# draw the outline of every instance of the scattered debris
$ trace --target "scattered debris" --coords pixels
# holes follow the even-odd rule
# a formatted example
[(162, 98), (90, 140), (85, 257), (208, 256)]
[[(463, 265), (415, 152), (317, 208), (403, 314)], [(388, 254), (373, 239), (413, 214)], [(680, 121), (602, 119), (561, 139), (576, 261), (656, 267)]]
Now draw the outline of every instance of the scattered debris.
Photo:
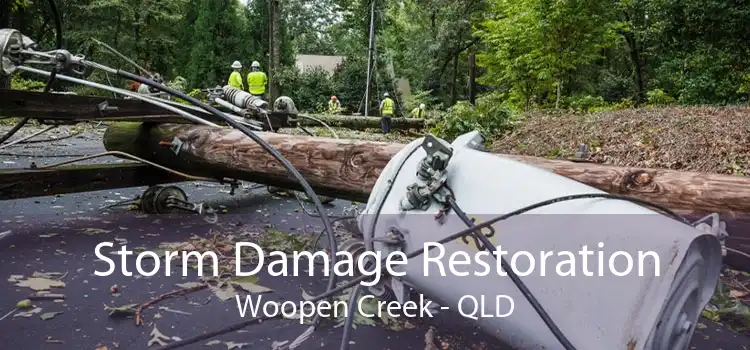
[(61, 344), (65, 343), (63, 341), (54, 339), (50, 336), (47, 336), (46, 340), (45, 338), (45, 343)]
[(40, 316), (41, 319), (44, 320), (48, 320), (54, 318), (58, 315), (63, 314), (63, 312), (49, 312), (41, 315)]
[(66, 296), (64, 294), (60, 294), (50, 293), (46, 291), (41, 291), (30, 294), (27, 298), (30, 300), (59, 300), (66, 299)]
[(160, 346), (164, 346), (169, 343), (168, 342), (171, 338), (163, 334), (154, 326), (154, 327), (150, 334), (150, 338), (147, 344), (148, 347), (150, 347), (154, 344), (158, 344)]
[(255, 283), (259, 280), (258, 276), (253, 275), (253, 276), (240, 277), (234, 278), (230, 281), (233, 285), (242, 289), (249, 293), (263, 293), (272, 292), (273, 290), (257, 284)]
[(50, 290), (52, 288), (60, 288), (65, 287), (65, 283), (58, 280), (54, 280), (47, 278), (32, 277), (27, 279), (19, 281), (15, 286), (22, 287), (26, 287), (36, 291)]
[(106, 311), (110, 317), (120, 317), (124, 316), (135, 315), (137, 311), (138, 304), (130, 304), (117, 307), (112, 307), (104, 305), (105, 312)]
[(208, 286), (207, 284), (202, 284), (189, 289), (183, 289), (177, 290), (163, 294), (142, 304), (138, 306), (135, 313), (136, 319), (136, 326), (139, 326), (143, 324), (142, 315), (142, 311), (147, 308), (165, 299), (176, 296), (199, 290), (204, 288)]
[(227, 346), (227, 350), (231, 350), (244, 348), (246, 346), (250, 344), (248, 343), (240, 343), (228, 342), (223, 343)]
[(221, 341), (217, 340), (212, 340), (203, 345), (206, 346), (211, 346), (221, 344)]
[(49, 238), (54, 237), (60, 235), (57, 233), (50, 233), (46, 234), (42, 234), (38, 236), (41, 238)]
[(162, 310), (168, 312), (179, 314), (188, 315), (192, 315), (192, 313), (186, 312), (179, 310), (172, 309), (168, 307), (161, 306), (157, 309)]
[(712, 321), (725, 324), (731, 329), (737, 332), (750, 334), (750, 305), (744, 299), (748, 294), (744, 291), (750, 291), (750, 274), (742, 272), (727, 269), (724, 273), (714, 294), (711, 301), (702, 312), (702, 316)]
[(16, 305), (16, 308), (23, 309), (27, 309), (32, 307), (32, 305), (31, 300), (27, 299), (23, 299), (25, 300), (18, 301)]
[(113, 231), (109, 230), (107, 230), (96, 228), (86, 228), (80, 233), (82, 234), (92, 236), (105, 233), (109, 233)]
[(19, 313), (14, 315), (13, 317), (24, 317), (26, 318), (34, 316), (36, 314), (40, 313), (42, 310), (43, 309), (38, 307), (28, 311)]
[(22, 275), (10, 275), (7, 281), (13, 283), (15, 283), (19, 281), (25, 277)]

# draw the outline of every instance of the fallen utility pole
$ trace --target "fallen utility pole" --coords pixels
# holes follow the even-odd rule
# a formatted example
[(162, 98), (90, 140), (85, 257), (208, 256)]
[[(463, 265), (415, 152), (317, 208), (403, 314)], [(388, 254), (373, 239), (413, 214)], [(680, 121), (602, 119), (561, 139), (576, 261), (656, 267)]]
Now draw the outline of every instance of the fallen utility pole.
[[(290, 177), (282, 166), (250, 139), (237, 130), (193, 125), (163, 124), (118, 123), (109, 127), (103, 137), (106, 150), (130, 153), (168, 167), (194, 175), (220, 178), (225, 177), (300, 190), (299, 185)], [(539, 167), (610, 193), (634, 196), (693, 216), (715, 212), (730, 216), (724, 218), (730, 227), (740, 224), (745, 228), (750, 224), (750, 178), (659, 169), (626, 168), (513, 155), (499, 155)], [(373, 186), (392, 156), (403, 148), (404, 144), (367, 141), (318, 138), (269, 133), (259, 133), (268, 143), (286, 157), (302, 174), (316, 191), (323, 195), (362, 202), (366, 201)], [(750, 230), (730, 230), (730, 246), (750, 252), (750, 234)], [(176, 138), (183, 143), (176, 155), (168, 145)], [(499, 182), (503, 174), (495, 174)]]
[[(380, 129), (380, 117), (374, 117), (352, 116), (330, 115), (314, 115), (314, 117), (323, 121), (331, 127), (340, 127), (355, 130), (376, 129)], [(392, 123), (391, 128), (403, 130), (412, 129), (420, 130), (435, 125), (434, 120), (413, 118), (392, 118)], [(301, 119), (297, 122), (304, 126), (319, 126), (321, 125), (311, 120)]]

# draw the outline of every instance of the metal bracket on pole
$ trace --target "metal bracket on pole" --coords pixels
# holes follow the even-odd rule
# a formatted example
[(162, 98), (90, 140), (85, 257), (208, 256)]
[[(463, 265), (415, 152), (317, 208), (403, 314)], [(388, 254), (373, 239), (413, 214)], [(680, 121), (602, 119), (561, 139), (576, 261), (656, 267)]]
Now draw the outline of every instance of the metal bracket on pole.
[(105, 116), (111, 111), (118, 111), (120, 107), (113, 106), (109, 106), (108, 101), (106, 100), (100, 103), (99, 102), (98, 109), (99, 111), (101, 116)]

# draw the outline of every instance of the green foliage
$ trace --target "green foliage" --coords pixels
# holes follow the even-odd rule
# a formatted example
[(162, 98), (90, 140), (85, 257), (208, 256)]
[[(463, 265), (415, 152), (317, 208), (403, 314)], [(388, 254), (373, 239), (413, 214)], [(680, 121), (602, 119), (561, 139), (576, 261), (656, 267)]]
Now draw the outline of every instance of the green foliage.
[(168, 82), (167, 81), (167, 86), (179, 91), (185, 92), (187, 88), (187, 80), (180, 76), (178, 76), (173, 79)]
[(455, 105), (449, 108), (441, 117), (437, 125), (430, 131), (440, 137), (451, 140), (462, 134), (476, 130), (481, 132), (488, 139), (509, 128), (516, 119), (511, 109), (504, 103), (501, 96), (497, 94), (488, 94), (477, 99), (476, 107), (465, 101), (460, 101)]
[(429, 110), (433, 110), (439, 108), (440, 106), (436, 97), (432, 94), (432, 90), (416, 90), (412, 92), (411, 98), (404, 101), (404, 108), (405, 112), (409, 113), (409, 112), (423, 103), (426, 105), (426, 117), (430, 117)]
[(673, 104), (676, 100), (661, 89), (655, 89), (647, 92), (647, 100), (649, 105), (658, 106)]
[(297, 108), (302, 111), (317, 112), (324, 112), (327, 108), (327, 103), (334, 91), (334, 86), (331, 79), (326, 71), (320, 68), (309, 69), (303, 72), (299, 71), (296, 66), (292, 66), (284, 68), (278, 76), (279, 81), (282, 87), (282, 94), (288, 96), (293, 99)]
[(583, 95), (585, 96), (575, 96), (571, 98), (569, 102), (570, 108), (577, 112), (585, 113), (590, 111), (596, 108), (601, 108), (607, 105), (603, 98), (599, 96)]
[[(362, 106), (364, 94), (364, 87), (366, 84), (367, 64), (366, 59), (354, 57), (345, 59), (336, 69), (332, 78), (335, 88), (335, 94), (341, 103), (342, 108), (353, 112), (362, 111)], [(372, 103), (371, 108), (376, 107), (377, 103)]]
[(42, 91), (46, 84), (44, 81), (30, 80), (25, 79), (18, 74), (13, 74), (11, 80), (11, 84), (10, 88), (13, 90)]

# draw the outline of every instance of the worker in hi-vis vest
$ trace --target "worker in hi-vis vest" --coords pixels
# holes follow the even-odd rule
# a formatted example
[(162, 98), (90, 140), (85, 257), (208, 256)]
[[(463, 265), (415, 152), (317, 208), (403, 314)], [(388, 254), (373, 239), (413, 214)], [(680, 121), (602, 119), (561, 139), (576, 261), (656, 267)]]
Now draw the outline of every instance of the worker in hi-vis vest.
[(425, 115), (425, 103), (424, 105), (423, 103), (418, 106), (420, 107), (416, 107), (411, 111), (411, 115), (414, 119), (415, 118), (423, 119)]
[(381, 102), (379, 107), (381, 118), (381, 129), (383, 133), (389, 133), (391, 128), (391, 124), (392, 120), (391, 119), (393, 115), (394, 109), (394, 101), (389, 98), (389, 94), (387, 92), (383, 94), (384, 99)]
[(251, 65), (251, 72), (247, 76), (247, 81), (249, 93), (255, 96), (265, 99), (266, 88), (268, 81), (266, 74), (260, 70), (260, 63), (257, 61), (253, 61)]
[(227, 85), (234, 87), (241, 90), (244, 90), (243, 86), (242, 77), (240, 71), (242, 68), (242, 64), (238, 61), (234, 61), (231, 66), (233, 70), (228, 79)]

